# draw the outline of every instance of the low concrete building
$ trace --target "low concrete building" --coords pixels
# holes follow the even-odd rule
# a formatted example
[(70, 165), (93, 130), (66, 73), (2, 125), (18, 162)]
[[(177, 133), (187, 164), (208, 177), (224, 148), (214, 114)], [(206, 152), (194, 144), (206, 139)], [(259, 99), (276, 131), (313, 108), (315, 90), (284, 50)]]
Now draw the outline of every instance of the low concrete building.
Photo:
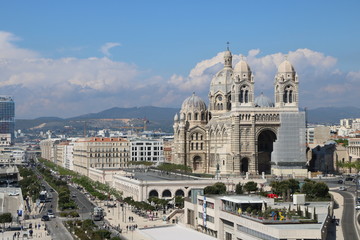
[[(329, 202), (313, 202), (305, 204), (281, 203), (275, 202), (271, 199), (253, 195), (208, 196), (198, 195), (195, 202), (185, 201), (185, 213), (184, 220), (186, 225), (199, 230), (218, 239), (225, 240), (237, 240), (241, 239), (252, 240), (263, 239), (270, 240), (285, 239), (289, 240), (302, 239), (326, 239), (327, 233), (327, 226), (332, 214), (332, 204)], [(301, 212), (307, 215), (308, 220), (303, 220), (291, 216), (291, 214), (286, 214), (290, 211), (295, 212)], [(259, 212), (267, 212), (271, 213), (267, 216), (263, 214), (260, 216)], [(252, 210), (250, 213), (248, 209)]]
[[(214, 179), (193, 177), (191, 176), (144, 169), (142, 170), (124, 172), (120, 174), (113, 175), (112, 186), (123, 193), (123, 197), (132, 197), (136, 201), (145, 201), (150, 197), (155, 197), (169, 199), (173, 198), (175, 196), (180, 196), (187, 197), (191, 196), (191, 189), (201, 189), (219, 182), (223, 182), (226, 186), (228, 191), (235, 191), (235, 185), (240, 182), (243, 184), (250, 180), (242, 178), (230, 178)], [(260, 184), (266, 183), (266, 179), (250, 179)]]

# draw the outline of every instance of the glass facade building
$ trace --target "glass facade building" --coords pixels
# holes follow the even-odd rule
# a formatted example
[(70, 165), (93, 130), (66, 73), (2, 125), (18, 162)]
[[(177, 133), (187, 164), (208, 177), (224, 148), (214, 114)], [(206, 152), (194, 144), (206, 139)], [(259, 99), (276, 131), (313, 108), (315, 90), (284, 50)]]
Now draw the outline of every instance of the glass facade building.
[(11, 134), (11, 141), (13, 144), (14, 140), (15, 120), (15, 104), (12, 98), (8, 96), (0, 96), (0, 134)]

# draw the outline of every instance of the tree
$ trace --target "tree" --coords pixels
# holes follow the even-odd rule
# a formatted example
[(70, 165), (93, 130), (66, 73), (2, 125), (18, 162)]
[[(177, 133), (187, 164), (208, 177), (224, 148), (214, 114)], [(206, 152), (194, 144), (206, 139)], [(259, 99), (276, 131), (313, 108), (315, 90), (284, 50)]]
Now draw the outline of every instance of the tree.
[(258, 190), (257, 183), (253, 181), (250, 181), (248, 182), (243, 186), (244, 190), (248, 192), (250, 194), (251, 191), (256, 191)]
[(180, 196), (175, 196), (175, 206), (177, 206), (179, 208), (183, 208), (184, 206), (184, 197)]
[(218, 182), (211, 186), (208, 186), (204, 188), (204, 194), (215, 194), (217, 195), (226, 193), (226, 187), (224, 183)]
[(301, 192), (305, 194), (308, 199), (318, 199), (329, 198), (329, 189), (325, 182), (317, 182), (310, 180), (305, 182), (301, 189)]
[(241, 183), (238, 183), (235, 188), (235, 193), (238, 194), (243, 194), (243, 187)]
[(272, 188), (273, 193), (274, 193), (281, 196), (285, 199), (286, 197), (289, 201), (290, 199), (290, 194), (294, 194), (294, 193), (299, 191), (299, 183), (297, 180), (293, 179), (287, 179), (289, 180), (277, 181), (273, 181), (270, 185)]
[(12, 222), (12, 217), (11, 213), (2, 213), (4, 214), (0, 214), (0, 223), (7, 223)]

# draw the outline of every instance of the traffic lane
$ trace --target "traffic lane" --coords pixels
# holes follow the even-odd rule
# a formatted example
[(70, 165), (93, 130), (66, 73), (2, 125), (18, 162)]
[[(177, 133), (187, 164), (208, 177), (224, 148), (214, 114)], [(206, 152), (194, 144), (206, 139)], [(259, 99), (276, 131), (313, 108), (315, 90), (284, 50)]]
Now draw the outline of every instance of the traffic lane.
[(79, 207), (79, 212), (82, 213), (88, 213), (93, 211), (93, 209), (95, 206), (82, 192), (75, 188), (71, 186), (69, 186), (70, 191), (72, 196), (74, 195), (76, 196), (71, 198), (74, 200), (75, 200)]
[(357, 234), (355, 227), (355, 214), (354, 216), (355, 210), (354, 201), (354, 197), (351, 193), (344, 191), (336, 191), (343, 196), (344, 200), (344, 205), (343, 214), (341, 220), (341, 225), (343, 230), (344, 238), (345, 240), (349, 240), (358, 239)]
[(50, 221), (43, 222), (46, 224), (48, 231), (53, 239), (63, 240), (64, 239), (73, 239), (71, 235), (65, 227), (60, 219), (56, 218), (51, 218)]

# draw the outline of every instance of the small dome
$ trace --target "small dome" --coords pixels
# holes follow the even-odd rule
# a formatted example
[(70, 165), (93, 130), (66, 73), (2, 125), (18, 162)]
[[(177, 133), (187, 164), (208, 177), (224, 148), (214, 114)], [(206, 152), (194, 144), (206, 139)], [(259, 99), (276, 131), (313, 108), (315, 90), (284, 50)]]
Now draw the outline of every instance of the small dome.
[(225, 50), (224, 57), (225, 58), (233, 56), (232, 55), (230, 51), (228, 49), (226, 52)]
[(274, 104), (271, 99), (263, 95), (263, 93), (261, 93), (261, 95), (255, 98), (255, 107), (274, 107)]
[(280, 73), (281, 71), (281, 73), (288, 72), (295, 72), (294, 68), (291, 63), (287, 60), (286, 60), (280, 64), (278, 68), (278, 72)]
[(206, 111), (207, 108), (205, 102), (199, 97), (194, 94), (196, 93), (193, 93), (193, 95), (185, 99), (182, 105), (181, 111), (184, 112), (195, 111), (195, 110), (200, 112), (202, 111)]
[(178, 119), (178, 114), (175, 114), (174, 119), (174, 121), (178, 121), (179, 117)]
[(244, 73), (247, 72), (251, 72), (250, 68), (246, 61), (243, 60), (239, 60), (241, 61), (237, 63), (234, 69), (235, 72), (240, 72)]

